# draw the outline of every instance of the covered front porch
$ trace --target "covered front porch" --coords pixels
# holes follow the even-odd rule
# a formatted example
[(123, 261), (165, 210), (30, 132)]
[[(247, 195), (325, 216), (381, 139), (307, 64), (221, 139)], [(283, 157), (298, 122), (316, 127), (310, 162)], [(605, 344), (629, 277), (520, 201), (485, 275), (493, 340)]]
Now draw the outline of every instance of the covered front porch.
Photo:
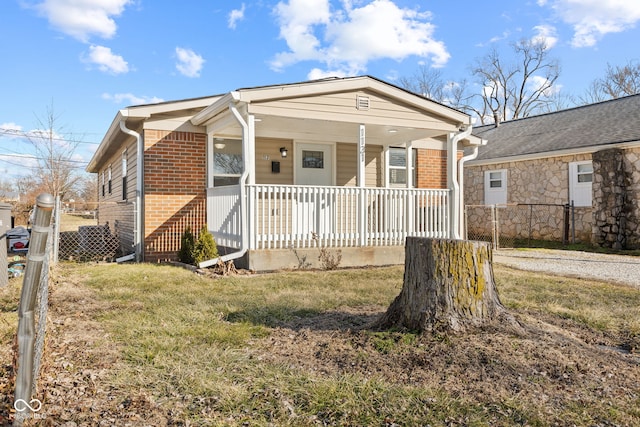
[[(222, 260), (236, 259), (261, 253), (267, 259), (282, 251), (304, 251), (324, 248), (356, 253), (385, 253), (390, 247), (402, 250), (406, 236), (457, 238), (460, 232), (460, 192), (458, 173), (462, 143), (469, 145), (472, 140), (470, 121), (467, 115), (370, 77), (334, 79), (273, 87), (244, 89), (226, 95), (191, 119), (194, 125), (206, 127), (208, 136), (207, 167), (207, 223), (219, 246), (231, 251)], [(431, 165), (424, 153), (435, 153)], [(218, 260), (201, 263), (206, 267)]]

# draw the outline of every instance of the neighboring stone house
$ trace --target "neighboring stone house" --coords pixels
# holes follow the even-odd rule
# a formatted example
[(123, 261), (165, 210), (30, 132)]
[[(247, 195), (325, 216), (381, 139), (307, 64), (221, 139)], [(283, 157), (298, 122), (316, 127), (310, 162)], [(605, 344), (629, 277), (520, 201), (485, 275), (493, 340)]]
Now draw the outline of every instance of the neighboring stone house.
[[(465, 164), (464, 191), (466, 205), (544, 204), (556, 205), (573, 204), (575, 208), (575, 234), (578, 240), (608, 247), (625, 248), (640, 248), (640, 94), (541, 115), (474, 128), (473, 134), (488, 141), (488, 145), (480, 147), (477, 158)], [(472, 208), (470, 221), (480, 222)], [(556, 218), (548, 220), (556, 226), (563, 221)]]
[(458, 181), (463, 148), (484, 143), (471, 134), (471, 118), (466, 114), (370, 76), (358, 76), (240, 89), (215, 96), (128, 107), (118, 112), (86, 170), (99, 175), (99, 224), (109, 224), (109, 229), (121, 242), (121, 253), (143, 261), (176, 260), (181, 235), (188, 226), (196, 233), (205, 224), (214, 236), (225, 260), (237, 259), (241, 266), (259, 270), (297, 267), (302, 262), (317, 263), (319, 247), (342, 252), (342, 266), (402, 263), (405, 236), (460, 238), (462, 198)]

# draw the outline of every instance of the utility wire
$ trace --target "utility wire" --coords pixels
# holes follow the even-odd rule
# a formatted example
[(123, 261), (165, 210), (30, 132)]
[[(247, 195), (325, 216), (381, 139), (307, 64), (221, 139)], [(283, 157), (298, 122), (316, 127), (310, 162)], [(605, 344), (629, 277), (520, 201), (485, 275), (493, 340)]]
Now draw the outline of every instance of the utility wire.
[(55, 141), (68, 142), (82, 144), (96, 145), (100, 145), (100, 143), (96, 142), (77, 140), (62, 138), (55, 137), (51, 137), (47, 135), (43, 132), (41, 135), (14, 129), (2, 128), (0, 126), (0, 135), (6, 135), (24, 138), (31, 141), (33, 139), (41, 139), (46, 141), (51, 140)]

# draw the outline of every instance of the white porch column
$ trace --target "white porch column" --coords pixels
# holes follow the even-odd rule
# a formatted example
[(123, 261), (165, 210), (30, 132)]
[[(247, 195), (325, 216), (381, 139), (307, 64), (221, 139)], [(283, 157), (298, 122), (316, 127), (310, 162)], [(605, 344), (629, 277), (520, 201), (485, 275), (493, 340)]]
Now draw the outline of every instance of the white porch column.
[(365, 163), (366, 151), (365, 153), (366, 145), (366, 130), (364, 124), (360, 124), (359, 129), (358, 153), (357, 176), (356, 182), (358, 187), (361, 188), (359, 199), (358, 213), (359, 221), (360, 246), (366, 246), (367, 228), (366, 217), (367, 219), (366, 195), (364, 191), (365, 185)]
[[(415, 215), (414, 208), (413, 197), (408, 191), (407, 193), (405, 203), (405, 211), (406, 215), (405, 222), (405, 228), (407, 231), (407, 235), (414, 231), (414, 213)], [(409, 189), (414, 187), (413, 176), (414, 178), (413, 167), (413, 158), (412, 141), (409, 141), (406, 145), (406, 173), (407, 177), (406, 182), (406, 188)]]
[(255, 117), (252, 113), (248, 115), (247, 126), (248, 152), (242, 154), (247, 156), (247, 161), (246, 163), (249, 167), (249, 171), (248, 184), (253, 185), (257, 182), (255, 177), (256, 173), (255, 150), (256, 152), (255, 131)]

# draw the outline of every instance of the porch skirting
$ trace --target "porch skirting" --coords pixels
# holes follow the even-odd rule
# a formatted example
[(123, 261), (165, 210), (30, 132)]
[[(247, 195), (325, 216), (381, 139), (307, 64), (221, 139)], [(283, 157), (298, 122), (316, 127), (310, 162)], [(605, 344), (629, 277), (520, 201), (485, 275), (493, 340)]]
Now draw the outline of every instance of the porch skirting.
[[(306, 268), (321, 269), (322, 265), (319, 259), (320, 250), (316, 248), (302, 248), (294, 250), (290, 249), (250, 250), (241, 258), (235, 261), (237, 267), (259, 272), (273, 271), (287, 269), (302, 269)], [(326, 250), (330, 255), (335, 257), (340, 252), (341, 258), (338, 268), (374, 266), (400, 265), (404, 263), (404, 246), (377, 246), (375, 247), (357, 247), (327, 248)]]

